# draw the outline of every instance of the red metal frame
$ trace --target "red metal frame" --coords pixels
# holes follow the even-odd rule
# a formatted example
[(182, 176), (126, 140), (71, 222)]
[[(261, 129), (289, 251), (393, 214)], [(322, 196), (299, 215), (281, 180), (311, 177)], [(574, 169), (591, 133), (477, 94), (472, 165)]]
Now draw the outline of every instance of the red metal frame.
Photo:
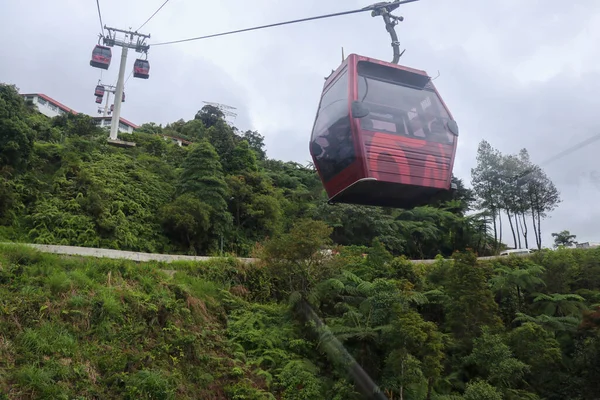
[[(355, 184), (367, 180), (386, 182), (407, 187), (422, 188), (429, 188), (434, 192), (438, 190), (449, 190), (451, 186), (451, 180), (458, 140), (455, 136), (452, 144), (433, 143), (424, 139), (404, 137), (388, 133), (363, 130), (360, 125), (360, 119), (351, 117), (350, 122), (355, 154), (355, 160), (348, 166), (324, 184), (326, 190), (330, 199), (335, 201), (336, 196), (349, 189)], [(358, 99), (358, 81), (357, 66), (360, 60), (410, 72), (424, 76), (428, 76), (426, 72), (421, 70), (386, 62), (355, 54), (350, 54), (342, 63), (327, 79), (323, 88), (323, 94), (347, 67), (348, 73), (348, 109), (350, 115), (352, 102)], [(429, 83), (450, 119), (454, 119), (450, 111), (432, 82)], [(385, 171), (381, 162), (382, 153), (386, 153), (392, 158), (387, 165), (396, 169), (396, 171)], [(409, 164), (405, 154), (413, 155)], [(426, 154), (419, 159), (415, 158), (415, 154)], [(321, 176), (321, 171), (316, 161), (315, 166)], [(385, 148), (385, 152), (380, 151), (376, 148)]]

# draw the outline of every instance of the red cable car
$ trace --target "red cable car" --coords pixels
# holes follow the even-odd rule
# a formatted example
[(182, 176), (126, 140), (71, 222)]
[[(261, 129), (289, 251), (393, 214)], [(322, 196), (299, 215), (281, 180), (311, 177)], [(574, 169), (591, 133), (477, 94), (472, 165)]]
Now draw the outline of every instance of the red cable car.
[(136, 78), (147, 79), (149, 78), (149, 72), (150, 66), (148, 60), (136, 59), (135, 63), (134, 64), (134, 75), (132, 75)]
[(105, 92), (105, 90), (104, 86), (101, 85), (97, 85), (95, 89), (95, 96), (102, 98)]
[[(395, 64), (401, 56), (394, 29), (388, 30), (392, 35), (394, 51), (394, 62), (390, 63), (354, 54), (349, 55), (336, 70), (326, 79), (312, 133), (309, 151), (329, 198), (329, 203), (343, 203), (400, 208), (410, 208), (428, 204), (455, 187), (451, 182), (459, 128), (426, 72)], [(386, 24), (392, 23), (388, 12)]]
[(99, 104), (101, 104), (102, 100), (102, 97), (96, 97), (95, 102)]
[(109, 68), (112, 56), (111, 48), (104, 46), (96, 45), (92, 53), (92, 57), (90, 61), (90, 65), (97, 68), (105, 69)]

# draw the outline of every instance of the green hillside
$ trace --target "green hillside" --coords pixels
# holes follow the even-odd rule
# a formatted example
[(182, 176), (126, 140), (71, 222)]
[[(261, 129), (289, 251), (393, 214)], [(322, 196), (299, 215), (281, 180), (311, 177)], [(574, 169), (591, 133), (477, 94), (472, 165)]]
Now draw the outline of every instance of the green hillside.
[[(493, 254), (498, 249), (501, 236), (488, 233), (498, 214), (492, 203), (492, 211), (457, 179), (458, 191), (430, 207), (421, 207), (410, 211), (348, 205), (327, 206), (325, 192), (313, 166), (275, 160), (267, 156), (262, 137), (257, 131), (242, 132), (227, 124), (219, 110), (207, 105), (192, 120), (175, 122), (164, 127), (149, 123), (124, 138), (137, 144), (134, 148), (118, 148), (107, 144), (107, 132), (95, 126), (89, 116), (68, 114), (50, 119), (36, 111), (34, 104), (26, 104), (13, 86), (0, 85), (0, 240), (47, 244), (57, 244), (151, 252), (205, 255), (221, 254), (221, 244), (224, 254), (250, 256), (257, 243), (287, 230), (296, 221), (302, 218), (325, 221), (333, 230), (333, 244), (370, 246), (376, 237), (395, 255), (405, 255), (410, 258), (434, 258), (438, 253), (449, 257), (454, 250), (474, 249), (481, 256)], [(169, 140), (164, 140), (163, 135), (188, 139), (193, 145), (181, 147)], [(483, 174), (474, 180), (475, 189), (483, 177), (491, 181), (496, 177)], [(525, 210), (515, 215), (525, 219)], [(469, 213), (477, 205), (477, 214)]]
[[(369, 249), (365, 259), (360, 248), (345, 248), (340, 256), (327, 258), (317, 251), (326, 242), (331, 230), (318, 221), (306, 221), (278, 238), (265, 243), (259, 264), (243, 266), (232, 259), (216, 259), (210, 263), (138, 264), (134, 262), (61, 257), (14, 245), (0, 246), (0, 392), (3, 399), (364, 399), (351, 374), (357, 363), (389, 399), (595, 399), (598, 393), (597, 374), (600, 370), (600, 250), (562, 250), (537, 253), (530, 259), (512, 258), (477, 264), (472, 253), (456, 253), (453, 262), (441, 260), (433, 265), (418, 265), (390, 255), (381, 245)], [(307, 318), (306, 309), (313, 309), (325, 326), (320, 328)], [(332, 344), (343, 345), (351, 359)]]
[[(0, 241), (71, 245), (152, 252), (223, 256), (204, 263), (143, 263), (50, 255), (16, 245), (0, 245), (0, 399), (358, 399), (378, 387), (387, 399), (438, 400), (597, 399), (600, 362), (600, 249), (541, 250), (526, 258), (509, 257), (479, 262), (475, 257), (494, 254), (510, 240), (515, 247), (541, 247), (543, 219), (560, 201), (559, 193), (543, 171), (530, 162), (525, 148), (515, 155), (503, 155), (486, 142), (480, 144), (470, 190), (456, 177), (457, 191), (438, 203), (409, 210), (326, 204), (325, 192), (313, 167), (268, 158), (261, 134), (229, 127), (219, 110), (206, 105), (191, 121), (180, 120), (164, 127), (148, 123), (126, 138), (138, 146), (125, 149), (107, 145), (107, 132), (96, 127), (86, 115), (64, 115), (50, 120), (25, 103), (14, 86), (0, 84)], [(556, 235), (556, 244), (570, 244), (575, 237), (566, 230)], [(166, 135), (190, 140), (191, 146), (182, 147), (162, 138)], [(241, 264), (234, 256), (251, 256), (260, 260), (252, 265)], [(406, 259), (437, 258), (435, 264), (415, 264)], [(337, 246), (339, 254), (330, 256), (320, 250)], [(509, 227), (499, 224), (501, 215), (508, 219)], [(528, 227), (536, 242), (529, 244)]]

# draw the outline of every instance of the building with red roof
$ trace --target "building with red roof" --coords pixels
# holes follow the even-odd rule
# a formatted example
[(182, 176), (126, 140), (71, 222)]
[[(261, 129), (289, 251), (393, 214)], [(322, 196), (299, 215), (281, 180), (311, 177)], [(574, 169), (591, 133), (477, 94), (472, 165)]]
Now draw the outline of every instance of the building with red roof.
[[(68, 113), (75, 115), (79, 113), (52, 98), (44, 94), (38, 93), (31, 93), (29, 94), (22, 94), (26, 101), (31, 101), (41, 113), (51, 118)], [(139, 128), (139, 126), (121, 117), (119, 125), (119, 131), (125, 133), (132, 133), (135, 129)], [(96, 124), (102, 127), (106, 127), (110, 128), (112, 117), (92, 117)]]

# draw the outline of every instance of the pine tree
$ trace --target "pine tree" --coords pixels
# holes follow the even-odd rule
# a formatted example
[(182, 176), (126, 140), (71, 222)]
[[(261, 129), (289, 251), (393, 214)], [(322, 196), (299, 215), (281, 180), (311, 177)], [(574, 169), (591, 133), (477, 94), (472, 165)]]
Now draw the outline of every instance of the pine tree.
[(227, 226), (231, 220), (231, 216), (227, 210), (227, 200), (229, 195), (229, 191), (225, 181), (222, 167), (217, 153), (212, 145), (208, 141), (204, 140), (198, 143), (191, 151), (182, 164), (182, 172), (177, 187), (177, 195), (188, 194), (193, 195), (201, 201), (211, 207), (211, 222), (214, 234), (220, 235), (225, 231)]

